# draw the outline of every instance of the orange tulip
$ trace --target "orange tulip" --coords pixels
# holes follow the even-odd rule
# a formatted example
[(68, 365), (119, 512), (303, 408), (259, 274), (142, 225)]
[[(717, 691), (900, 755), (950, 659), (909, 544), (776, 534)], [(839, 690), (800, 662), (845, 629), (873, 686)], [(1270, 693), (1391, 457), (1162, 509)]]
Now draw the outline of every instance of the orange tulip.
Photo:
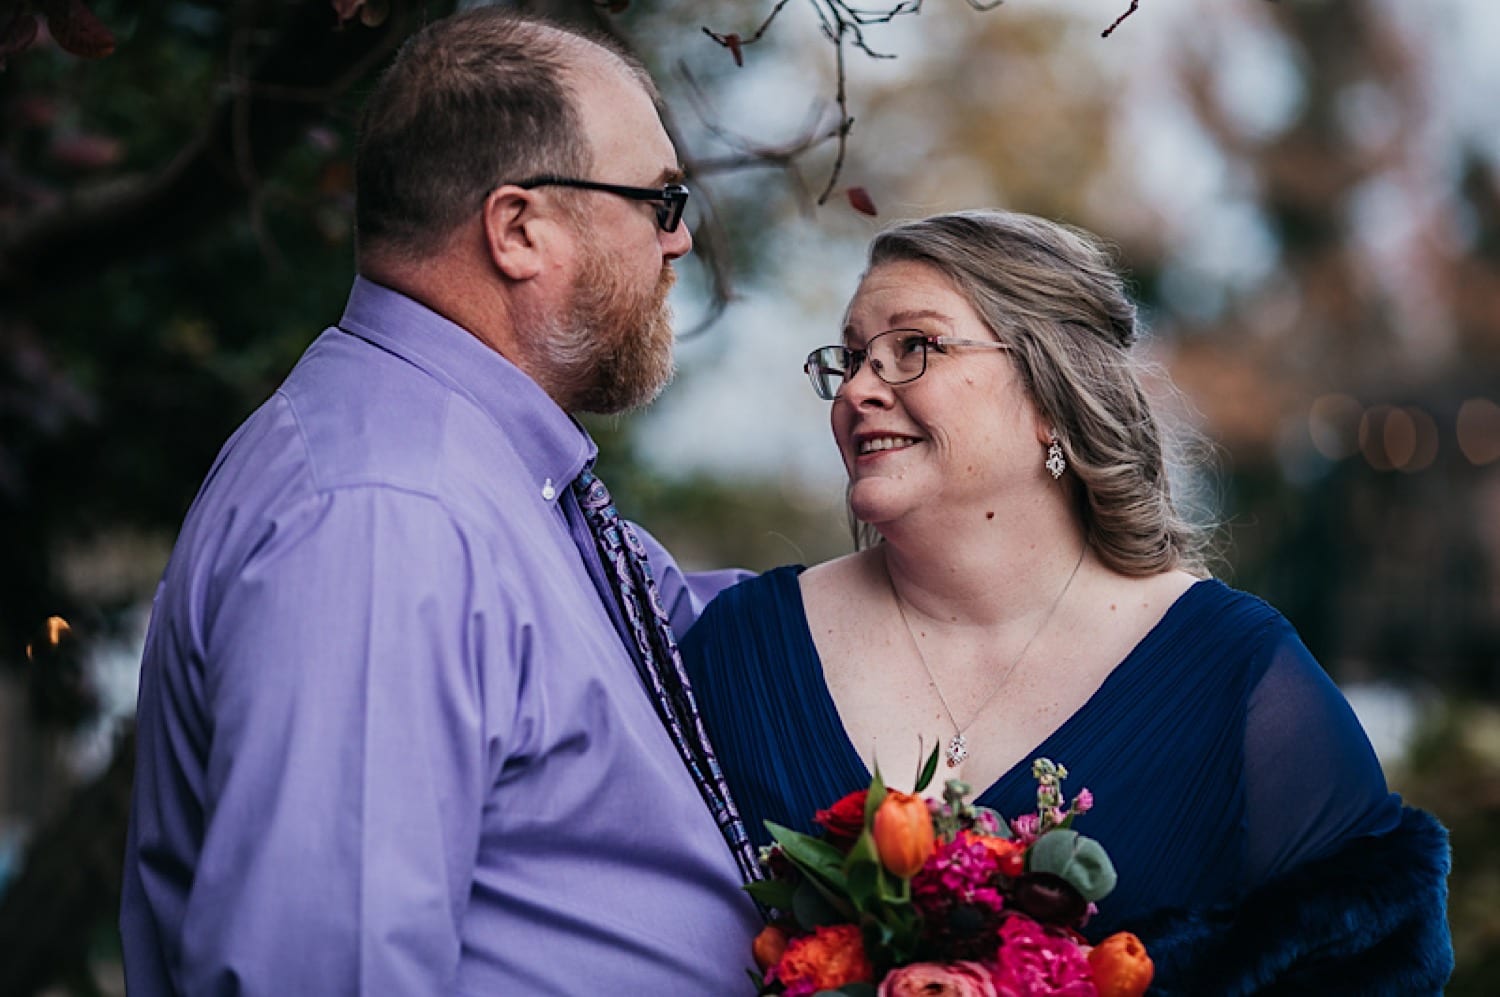
[(918, 796), (890, 790), (875, 813), (872, 830), (875, 846), (882, 863), (892, 874), (904, 878), (911, 878), (934, 852), (936, 843), (932, 820), (926, 802)]
[(758, 967), (764, 972), (781, 960), (787, 946), (788, 940), (786, 932), (780, 927), (774, 924), (769, 924), (761, 930), (752, 943), (752, 953)]
[(1089, 952), (1088, 959), (1099, 997), (1142, 997), (1154, 977), (1154, 965), (1141, 941), (1130, 932), (1119, 932), (1106, 938)]

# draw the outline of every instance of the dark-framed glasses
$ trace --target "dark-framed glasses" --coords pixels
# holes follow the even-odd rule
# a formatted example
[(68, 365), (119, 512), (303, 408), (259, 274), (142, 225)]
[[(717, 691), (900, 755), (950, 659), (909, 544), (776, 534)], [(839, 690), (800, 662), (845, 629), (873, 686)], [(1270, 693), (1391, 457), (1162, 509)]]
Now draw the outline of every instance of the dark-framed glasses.
[(1008, 350), (1009, 346), (1003, 343), (932, 335), (916, 329), (892, 329), (872, 337), (861, 350), (838, 345), (825, 346), (814, 350), (808, 355), (804, 368), (818, 397), (832, 401), (843, 385), (854, 377), (867, 361), (879, 379), (890, 385), (907, 384), (919, 378), (926, 372), (928, 353), (935, 348), (941, 351), (951, 347), (969, 347)]
[(549, 175), (531, 178), (512, 184), (526, 190), (544, 186), (556, 186), (604, 192), (629, 199), (654, 203), (657, 224), (661, 231), (669, 233), (676, 231), (680, 223), (690, 193), (688, 187), (680, 183), (666, 184), (659, 188), (648, 188), (618, 185)]

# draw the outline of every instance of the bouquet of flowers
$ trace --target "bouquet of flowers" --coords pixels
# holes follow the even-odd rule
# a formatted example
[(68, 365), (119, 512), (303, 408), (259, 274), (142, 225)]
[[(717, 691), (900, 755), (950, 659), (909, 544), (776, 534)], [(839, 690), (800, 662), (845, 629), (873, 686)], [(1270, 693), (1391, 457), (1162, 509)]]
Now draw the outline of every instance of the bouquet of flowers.
[(1086, 788), (1066, 802), (1060, 787), (1067, 769), (1041, 757), (1031, 768), (1038, 783), (1036, 812), (1006, 822), (997, 812), (967, 803), (968, 785), (949, 780), (941, 803), (920, 798), (936, 770), (936, 749), (922, 767), (912, 795), (886, 789), (877, 768), (869, 788), (855, 792), (815, 815), (824, 835), (812, 837), (767, 821), (774, 843), (760, 855), (770, 877), (748, 887), (753, 896), (777, 915), (755, 939), (753, 953), (760, 972), (751, 972), (759, 994), (804, 997), (819, 995), (998, 997), (1139, 997), (1151, 982), (1153, 966), (1138, 938), (1123, 931), (1092, 947), (1078, 930), (1116, 883), (1116, 873), (1102, 845), (1072, 829), (1073, 820), (1094, 805)]

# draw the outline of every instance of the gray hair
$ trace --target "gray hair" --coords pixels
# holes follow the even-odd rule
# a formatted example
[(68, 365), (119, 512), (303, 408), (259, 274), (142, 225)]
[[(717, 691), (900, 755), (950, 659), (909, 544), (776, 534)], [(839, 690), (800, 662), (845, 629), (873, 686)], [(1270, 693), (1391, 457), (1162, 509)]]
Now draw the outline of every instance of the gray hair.
[[(1184, 518), (1173, 502), (1164, 433), (1141, 382), (1144, 365), (1129, 350), (1139, 337), (1137, 309), (1108, 253), (1093, 236), (1079, 229), (1024, 214), (998, 211), (963, 211), (899, 224), (877, 235), (869, 250), (868, 268), (900, 261), (928, 265), (951, 281), (994, 334), (1008, 345), (1020, 378), (1040, 414), (1053, 426), (1065, 455), (1089, 545), (1106, 565), (1126, 575), (1145, 576), (1176, 568), (1204, 573), (1207, 531)], [(866, 547), (879, 536), (866, 524), (855, 524), (857, 546)]]
[(359, 246), (416, 258), (436, 250), (455, 228), (474, 213), (494, 186), (544, 174), (587, 176), (592, 157), (569, 80), (588, 48), (598, 48), (616, 57), (655, 101), (658, 91), (641, 65), (607, 38), (593, 37), (494, 7), (480, 7), (433, 22), (408, 39), (367, 100), (361, 112), (356, 160), (356, 229)]

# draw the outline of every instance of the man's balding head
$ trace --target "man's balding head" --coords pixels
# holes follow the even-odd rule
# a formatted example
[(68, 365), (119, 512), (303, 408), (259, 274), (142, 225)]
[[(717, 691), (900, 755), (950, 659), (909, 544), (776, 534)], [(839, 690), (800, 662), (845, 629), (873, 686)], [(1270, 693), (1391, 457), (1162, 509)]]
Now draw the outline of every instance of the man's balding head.
[(479, 210), (488, 192), (498, 184), (546, 174), (587, 177), (592, 169), (592, 153), (578, 108), (576, 83), (582, 74), (604, 72), (618, 79), (633, 79), (655, 102), (657, 89), (638, 62), (605, 39), (593, 39), (488, 6), (465, 12), (428, 25), (408, 40), (367, 101), (361, 117), (356, 163), (356, 238), (361, 253), (416, 262), (437, 252), (456, 228)]

